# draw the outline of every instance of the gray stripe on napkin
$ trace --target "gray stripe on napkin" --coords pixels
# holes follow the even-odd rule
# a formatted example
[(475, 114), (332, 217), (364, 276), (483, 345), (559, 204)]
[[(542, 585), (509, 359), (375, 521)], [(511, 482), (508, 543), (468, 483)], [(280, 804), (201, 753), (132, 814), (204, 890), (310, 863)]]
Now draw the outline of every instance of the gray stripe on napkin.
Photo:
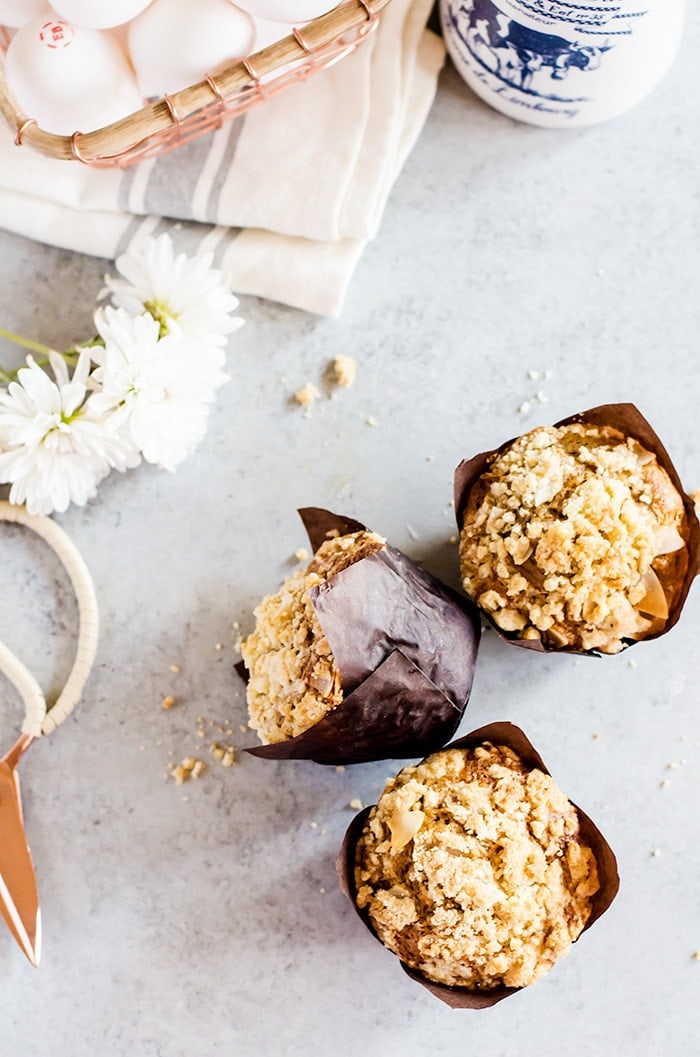
[[(129, 223), (123, 232), (119, 240), (114, 253), (115, 258), (119, 256), (126, 251), (143, 223), (144, 218), (140, 216), (134, 216)], [(121, 190), (120, 192), (120, 200), (121, 198)]]
[[(212, 132), (158, 157), (149, 176), (143, 196), (143, 209), (145, 213), (186, 220), (192, 218), (192, 199), (198, 178), (212, 147)], [(204, 220), (215, 222), (221, 192), (235, 156), (246, 114), (229, 123), (226, 129), (227, 141), (207, 197)], [(131, 202), (133, 185), (137, 176), (138, 164), (125, 170), (119, 186), (118, 204), (120, 211), (129, 212), (133, 209)]]
[(230, 123), (228, 138), (222, 158), (216, 173), (212, 181), (206, 205), (206, 218), (214, 223), (218, 214), (219, 201), (224, 184), (231, 169), (238, 146), (246, 115), (242, 115)]
[(205, 135), (159, 157), (151, 172), (144, 193), (143, 201), (145, 212), (155, 215), (191, 219), (191, 203), (197, 180), (212, 147), (211, 136)]
[[(160, 157), (150, 173), (144, 196), (144, 206), (147, 213), (181, 219), (192, 219), (192, 199), (202, 170), (213, 147), (213, 134), (206, 134)], [(236, 121), (225, 129), (228, 136), (221, 165), (217, 169), (206, 204), (204, 217), (197, 218), (206, 221), (215, 220), (215, 214), (209, 210), (216, 207), (223, 183), (237, 148), (242, 122)]]

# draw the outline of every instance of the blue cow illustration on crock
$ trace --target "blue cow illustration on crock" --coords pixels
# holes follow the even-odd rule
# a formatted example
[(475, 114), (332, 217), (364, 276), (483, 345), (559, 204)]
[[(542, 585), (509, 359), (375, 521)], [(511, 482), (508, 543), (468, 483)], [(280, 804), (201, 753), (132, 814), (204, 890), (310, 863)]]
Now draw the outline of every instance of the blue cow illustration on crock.
[(501, 12), (491, 0), (472, 0), (462, 5), (458, 14), (464, 17), (455, 22), (455, 27), (470, 50), (479, 61), (501, 79), (526, 91), (531, 89), (532, 80), (539, 71), (548, 72), (551, 80), (564, 81), (572, 68), (587, 71), (595, 69), (600, 65), (602, 55), (611, 47), (607, 42), (598, 46), (582, 45), (558, 36), (529, 28), (509, 18)]

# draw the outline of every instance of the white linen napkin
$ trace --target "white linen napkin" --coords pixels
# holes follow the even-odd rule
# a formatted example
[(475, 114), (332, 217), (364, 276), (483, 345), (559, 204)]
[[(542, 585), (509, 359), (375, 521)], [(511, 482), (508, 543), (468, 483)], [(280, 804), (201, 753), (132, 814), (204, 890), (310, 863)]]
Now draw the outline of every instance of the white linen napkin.
[(367, 241), (376, 235), (389, 192), (428, 115), (445, 55), (442, 41), (425, 27), (433, 0), (391, 0), (375, 32), (345, 59), (277, 95), (221, 129), (162, 156), (123, 170), (94, 170), (75, 162), (54, 161), (14, 144), (11, 132), (0, 126), (0, 227), (43, 242), (112, 259), (144, 234), (170, 230), (177, 244), (190, 251), (200, 243), (214, 252), (218, 266), (224, 269), (235, 291), (279, 301), (319, 315), (339, 315), (351, 277)]

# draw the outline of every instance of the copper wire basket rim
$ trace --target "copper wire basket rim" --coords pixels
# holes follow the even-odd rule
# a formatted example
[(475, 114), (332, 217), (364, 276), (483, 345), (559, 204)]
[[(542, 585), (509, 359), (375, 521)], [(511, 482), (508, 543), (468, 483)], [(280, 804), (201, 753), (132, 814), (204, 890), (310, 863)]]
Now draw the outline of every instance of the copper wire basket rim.
[[(205, 75), (201, 81), (148, 103), (128, 116), (98, 129), (87, 131), (76, 130), (70, 135), (59, 135), (45, 131), (32, 116), (22, 110), (7, 83), (0, 63), (0, 112), (13, 133), (16, 147), (28, 146), (38, 153), (59, 160), (75, 161), (96, 168), (125, 167), (176, 148), (244, 113), (294, 84), (335, 63), (352, 51), (377, 27), (380, 13), (391, 0), (343, 0), (332, 10), (300, 27), (294, 27), (288, 36), (261, 50)], [(0, 25), (0, 55), (4, 29)]]

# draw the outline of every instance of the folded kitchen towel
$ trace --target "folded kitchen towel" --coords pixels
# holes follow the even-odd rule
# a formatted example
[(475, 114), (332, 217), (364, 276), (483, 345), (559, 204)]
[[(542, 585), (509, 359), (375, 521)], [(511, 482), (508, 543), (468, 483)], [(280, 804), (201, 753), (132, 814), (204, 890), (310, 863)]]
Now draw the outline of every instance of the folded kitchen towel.
[(113, 258), (145, 234), (171, 230), (177, 245), (189, 251), (200, 244), (212, 252), (237, 292), (265, 297), (321, 315), (339, 315), (351, 278), (366, 242), (376, 235), (389, 192), (428, 115), (444, 58), (443, 42), (426, 27), (433, 0), (392, 0), (381, 15), (378, 29), (346, 58), (272, 98), (221, 128), (169, 153), (125, 169), (94, 170), (75, 162), (59, 162), (14, 145), (12, 132), (0, 126), (0, 226), (39, 241), (107, 258)]

